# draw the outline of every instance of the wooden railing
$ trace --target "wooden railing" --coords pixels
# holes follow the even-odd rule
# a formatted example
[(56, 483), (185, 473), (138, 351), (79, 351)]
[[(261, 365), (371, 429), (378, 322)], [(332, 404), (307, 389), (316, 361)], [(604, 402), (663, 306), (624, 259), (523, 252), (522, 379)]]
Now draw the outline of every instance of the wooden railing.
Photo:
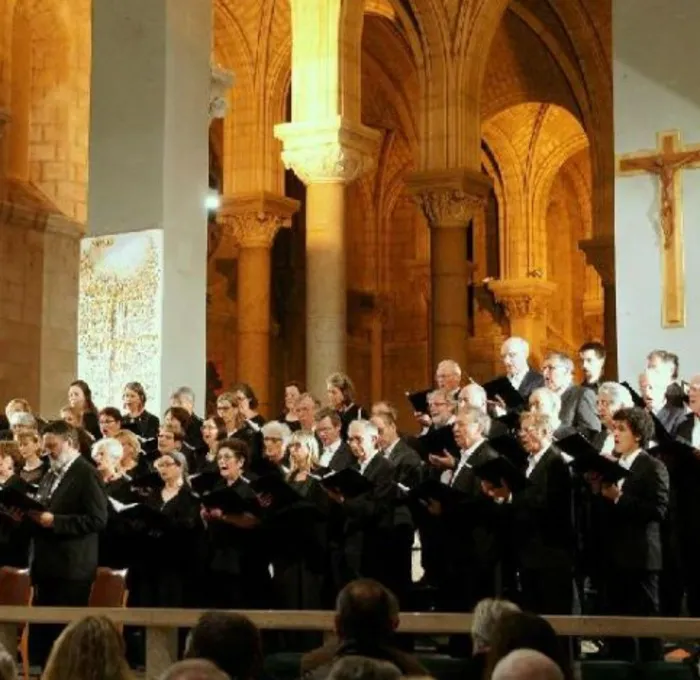
[[(177, 629), (193, 627), (204, 610), (103, 608), (23, 607), (0, 607), (0, 641), (9, 650), (17, 645), (17, 624), (68, 623), (89, 615), (102, 615), (121, 625), (143, 626), (146, 630), (146, 674), (149, 679), (156, 678), (177, 659)], [(674, 640), (700, 639), (700, 619), (560, 616), (546, 617), (560, 636), (605, 637), (655, 637)], [(334, 611), (280, 611), (252, 610), (239, 612), (246, 615), (261, 629), (321, 631), (331, 638), (334, 628)], [(433, 635), (470, 632), (472, 614), (401, 613), (399, 632)]]

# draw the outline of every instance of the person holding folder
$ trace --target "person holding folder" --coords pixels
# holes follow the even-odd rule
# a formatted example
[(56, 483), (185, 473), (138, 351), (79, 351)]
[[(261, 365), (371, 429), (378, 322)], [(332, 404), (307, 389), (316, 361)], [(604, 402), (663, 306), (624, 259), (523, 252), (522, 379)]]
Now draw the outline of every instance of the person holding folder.
[[(618, 410), (613, 416), (615, 445), (615, 453), (621, 466), (628, 471), (628, 476), (614, 483), (607, 481), (599, 475), (589, 479), (602, 511), (603, 548), (599, 558), (603, 564), (603, 604), (607, 615), (630, 616), (655, 616), (659, 614), (659, 573), (662, 567), (661, 524), (668, 512), (669, 496), (669, 474), (663, 463), (650, 455), (644, 450), (654, 433), (654, 424), (648, 412), (638, 407)], [(632, 639), (616, 638), (610, 641), (610, 653), (617, 659), (633, 659), (635, 654)], [(660, 659), (661, 647), (659, 640), (645, 639), (640, 641), (640, 653), (644, 660)]]
[[(39, 606), (64, 606), (83, 607), (87, 606), (98, 563), (99, 532), (107, 525), (107, 499), (96, 469), (78, 452), (78, 437), (75, 429), (63, 421), (54, 421), (46, 425), (43, 434), (43, 447), (50, 459), (50, 468), (41, 481), (36, 499), (45, 509), (29, 509), (23, 513), (33, 525), (30, 554), (30, 573), (34, 589), (34, 605)], [(38, 660), (43, 666), (61, 626), (46, 626), (33, 633)]]

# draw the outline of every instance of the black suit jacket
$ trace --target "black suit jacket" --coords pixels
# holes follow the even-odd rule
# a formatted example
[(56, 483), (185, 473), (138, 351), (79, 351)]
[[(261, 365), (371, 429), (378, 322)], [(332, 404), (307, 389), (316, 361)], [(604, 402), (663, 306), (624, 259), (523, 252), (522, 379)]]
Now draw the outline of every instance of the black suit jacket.
[(33, 530), (30, 560), (30, 572), (34, 582), (51, 579), (90, 580), (94, 578), (98, 562), (98, 546), (99, 532), (106, 527), (108, 516), (108, 501), (101, 481), (95, 468), (82, 457), (78, 457), (71, 465), (57, 486), (48, 503), (47, 510), (54, 515), (53, 528), (47, 529), (36, 526)]
[(496, 561), (499, 555), (497, 540), (497, 509), (491, 498), (483, 493), (480, 480), (473, 469), (498, 456), (486, 440), (475, 449), (467, 462), (452, 481), (452, 488), (464, 494), (454, 506), (445, 508), (445, 527), (447, 534), (448, 551), (463, 570), (474, 560), (478, 566), (482, 567)]
[(522, 395), (523, 399), (527, 402), (532, 392), (537, 389), (544, 386), (544, 378), (542, 374), (532, 369), (529, 369), (519, 387), (518, 388), (518, 392)]
[(664, 428), (672, 437), (676, 436), (678, 428), (683, 422), (687, 415), (685, 409), (682, 407), (674, 406), (668, 403), (667, 403), (656, 413), (656, 417)]
[(570, 470), (558, 450), (552, 445), (542, 456), (532, 471), (529, 477), (530, 484), (520, 492), (513, 494), (512, 505), (512, 527), (514, 544), (520, 566), (528, 569), (568, 568), (572, 566), (574, 545), (572, 484)]
[(659, 571), (662, 565), (661, 523), (667, 515), (669, 500), (669, 477), (667, 469), (663, 463), (642, 451), (633, 462), (629, 475), (623, 483), (621, 496), (616, 504), (602, 497), (597, 497), (597, 501), (602, 507), (602, 521), (601, 526), (604, 533), (604, 549), (601, 559), (605, 560), (608, 567), (614, 569)]
[(573, 427), (585, 436), (589, 437), (601, 430), (601, 424), (597, 414), (596, 403), (596, 394), (591, 389), (571, 384), (561, 395), (561, 405), (560, 418), (562, 425)]
[(329, 469), (335, 471), (339, 471), (352, 466), (355, 462), (355, 458), (353, 455), (349, 445), (345, 441), (341, 441), (340, 445), (334, 454), (328, 466)]
[(422, 462), (417, 452), (404, 441), (399, 439), (391, 451), (389, 455), (384, 457), (394, 466), (394, 481), (410, 488), (412, 488), (420, 482)]

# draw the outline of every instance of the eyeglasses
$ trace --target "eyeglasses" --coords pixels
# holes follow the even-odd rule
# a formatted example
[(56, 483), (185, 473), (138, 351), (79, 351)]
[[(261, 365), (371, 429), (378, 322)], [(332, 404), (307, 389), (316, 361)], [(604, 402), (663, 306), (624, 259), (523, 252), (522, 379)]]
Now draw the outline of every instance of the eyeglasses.
[(100, 419), (99, 422), (100, 425), (107, 425), (116, 423), (116, 420), (112, 418), (107, 418), (109, 419)]
[(263, 441), (279, 442), (283, 441), (281, 437), (269, 436), (265, 436), (264, 438), (263, 436)]

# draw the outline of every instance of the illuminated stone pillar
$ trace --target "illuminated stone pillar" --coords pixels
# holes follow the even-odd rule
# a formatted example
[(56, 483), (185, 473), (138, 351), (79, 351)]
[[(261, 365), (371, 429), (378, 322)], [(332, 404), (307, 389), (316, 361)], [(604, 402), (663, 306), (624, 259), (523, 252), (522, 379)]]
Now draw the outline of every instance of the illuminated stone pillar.
[(588, 264), (596, 270), (600, 277), (603, 288), (603, 314), (604, 344), (607, 352), (605, 370), (606, 378), (616, 380), (618, 376), (617, 335), (616, 295), (615, 276), (615, 254), (614, 237), (610, 235), (579, 242), (579, 246), (584, 253)]
[(531, 354), (538, 363), (546, 350), (547, 334), (547, 310), (549, 300), (556, 289), (556, 283), (533, 277), (522, 279), (509, 279), (493, 281), (488, 284), (488, 288), (494, 295), (498, 303), (502, 305), (510, 321), (510, 335), (522, 337), (529, 341)]
[(291, 168), (307, 186), (306, 209), (306, 312), (307, 388), (317, 395), (324, 394), (326, 377), (333, 372), (346, 370), (347, 326), (346, 314), (347, 300), (345, 237), (345, 186), (364, 173), (374, 161), (379, 133), (364, 126), (337, 119), (318, 125), (292, 123), (276, 126), (275, 135), (284, 142), (283, 160), (287, 168)]
[(432, 317), (432, 365), (445, 358), (455, 359), (461, 366), (466, 366), (468, 268), (467, 263), (467, 227), (477, 211), (482, 211), (491, 186), (487, 177), (479, 172), (463, 169), (416, 173), (408, 179), (408, 187), (417, 199), (430, 226), (431, 251)]
[(80, 344), (80, 375), (91, 383), (99, 404), (120, 404), (122, 385), (128, 380), (141, 380), (149, 393), (149, 410), (160, 413), (171, 390), (183, 384), (194, 388), (199, 408), (204, 404), (206, 369), (206, 325), (208, 152), (209, 104), (211, 100), (212, 11), (210, 2), (186, 0), (94, 0), (92, 8), (92, 41), (89, 208), (89, 239), (85, 240), (81, 273)]
[(231, 231), (234, 241), (238, 244), (237, 295), (237, 380), (250, 384), (254, 389), (258, 398), (260, 411), (265, 415), (269, 415), (270, 374), (269, 363), (271, 317), (270, 300), (271, 285), (270, 268), (270, 251), (279, 228), (291, 226), (291, 217), (299, 208), (299, 201), (265, 192), (236, 195), (224, 198), (217, 220), (223, 228)]

